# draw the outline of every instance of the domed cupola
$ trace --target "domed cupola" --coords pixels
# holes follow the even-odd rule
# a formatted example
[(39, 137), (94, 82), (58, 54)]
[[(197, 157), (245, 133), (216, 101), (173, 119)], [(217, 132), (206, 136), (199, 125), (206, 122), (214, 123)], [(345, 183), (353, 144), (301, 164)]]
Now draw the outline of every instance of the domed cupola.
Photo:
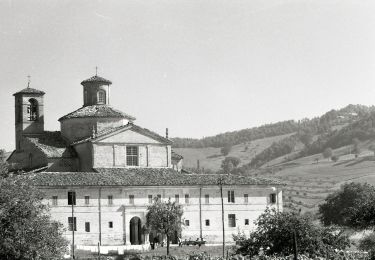
[(83, 87), (84, 106), (99, 105), (104, 105), (109, 104), (110, 96), (110, 86), (112, 82), (104, 78), (103, 78), (96, 75), (94, 76), (81, 82), (81, 84)]

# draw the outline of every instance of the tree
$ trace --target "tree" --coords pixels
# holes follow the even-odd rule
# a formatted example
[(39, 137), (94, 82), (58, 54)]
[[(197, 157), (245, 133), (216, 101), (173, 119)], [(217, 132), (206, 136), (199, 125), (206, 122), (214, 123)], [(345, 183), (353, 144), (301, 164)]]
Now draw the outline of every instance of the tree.
[(224, 173), (229, 173), (240, 164), (241, 160), (239, 158), (235, 157), (227, 157), (222, 161), (221, 166), (222, 170), (223, 168)]
[(354, 138), (353, 141), (353, 151), (355, 155), (355, 157), (359, 157), (357, 156), (361, 153), (360, 142), (358, 138)]
[(332, 158), (333, 153), (331, 148), (326, 148), (322, 154), (324, 158), (328, 158), (328, 160), (331, 156)]
[(375, 144), (371, 144), (369, 147), (369, 150), (372, 151), (373, 151), (375, 157)]
[(269, 255), (275, 254), (290, 255), (293, 253), (293, 238), (295, 233), (300, 253), (305, 253), (317, 255), (326, 256), (327, 252), (333, 252), (334, 248), (341, 249), (345, 249), (349, 244), (349, 238), (339, 230), (332, 228), (326, 228), (315, 225), (310, 217), (297, 214), (294, 212), (278, 212), (274, 209), (267, 209), (255, 222), (256, 230), (251, 233), (249, 239), (243, 235), (234, 237), (237, 245), (237, 253), (248, 254), (252, 255), (257, 254), (260, 247), (269, 248), (265, 253)]
[(342, 226), (361, 229), (375, 227), (375, 188), (369, 184), (351, 183), (341, 185), (341, 189), (327, 196), (323, 204), (319, 205), (319, 217), (324, 225), (333, 225), (331, 224)]
[(169, 199), (167, 203), (160, 200), (155, 200), (153, 204), (148, 207), (148, 211), (146, 215), (147, 224), (146, 224), (149, 229), (165, 235), (167, 238), (167, 255), (169, 255), (170, 238), (175, 234), (181, 232), (181, 227), (182, 223), (181, 221), (183, 213), (182, 206), (177, 204)]
[(305, 147), (308, 147), (313, 141), (313, 136), (312, 134), (308, 132), (303, 132), (305, 133), (301, 134), (299, 138), (302, 143), (303, 143)]
[(227, 146), (222, 147), (220, 151), (221, 151), (222, 155), (227, 156), (229, 153), (232, 147), (229, 145), (225, 145)]
[(51, 220), (48, 211), (48, 207), (42, 203), (42, 194), (27, 181), (25, 177), (15, 176), (14, 177), (0, 178), (0, 259), (61, 259), (66, 250), (67, 242), (62, 235), (63, 233), (62, 224)]

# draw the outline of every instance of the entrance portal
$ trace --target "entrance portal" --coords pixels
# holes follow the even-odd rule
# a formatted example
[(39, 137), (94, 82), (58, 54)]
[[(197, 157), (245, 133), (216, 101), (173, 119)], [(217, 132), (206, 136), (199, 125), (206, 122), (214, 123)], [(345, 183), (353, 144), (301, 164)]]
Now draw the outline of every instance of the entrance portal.
[(142, 244), (142, 234), (141, 225), (141, 221), (139, 217), (133, 217), (130, 221), (130, 241), (132, 245), (138, 245)]

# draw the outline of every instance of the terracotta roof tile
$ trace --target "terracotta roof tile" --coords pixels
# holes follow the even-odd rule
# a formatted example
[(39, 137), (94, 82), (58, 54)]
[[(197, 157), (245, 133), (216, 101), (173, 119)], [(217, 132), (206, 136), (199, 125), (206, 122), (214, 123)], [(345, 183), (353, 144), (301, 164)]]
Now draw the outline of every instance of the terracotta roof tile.
[(39, 94), (43, 95), (46, 93), (43, 91), (32, 88), (28, 87), (29, 88), (26, 88), (17, 92), (14, 94), (13, 94), (14, 96), (20, 94)]
[(47, 156), (47, 158), (71, 158), (75, 157), (75, 153), (71, 147), (67, 144), (61, 136), (61, 132), (51, 132), (45, 131), (43, 134), (24, 137), (33, 144)]
[(87, 83), (93, 83), (91, 82), (102, 83), (108, 85), (112, 84), (112, 82), (104, 78), (100, 77), (96, 75), (94, 76), (93, 76), (81, 82), (82, 86), (83, 85)]
[(132, 121), (136, 118), (125, 113), (111, 107), (107, 105), (93, 105), (91, 106), (86, 106), (78, 109), (60, 118), (59, 121), (67, 119), (76, 118), (94, 117), (97, 118), (123, 118)]
[(39, 186), (175, 186), (214, 185), (218, 185), (219, 177), (223, 178), (222, 185), (282, 185), (282, 183), (276, 180), (261, 178), (254, 178), (245, 176), (231, 175), (186, 174), (180, 173), (170, 168), (99, 168), (94, 172), (46, 172), (36, 173), (30, 177), (34, 185)]

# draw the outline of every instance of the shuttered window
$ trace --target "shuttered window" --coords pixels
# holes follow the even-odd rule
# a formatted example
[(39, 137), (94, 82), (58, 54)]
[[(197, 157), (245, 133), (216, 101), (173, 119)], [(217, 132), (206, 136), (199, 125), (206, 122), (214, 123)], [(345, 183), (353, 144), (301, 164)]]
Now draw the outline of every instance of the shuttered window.
[(126, 149), (126, 160), (127, 166), (138, 166), (138, 147), (136, 146), (127, 146)]

